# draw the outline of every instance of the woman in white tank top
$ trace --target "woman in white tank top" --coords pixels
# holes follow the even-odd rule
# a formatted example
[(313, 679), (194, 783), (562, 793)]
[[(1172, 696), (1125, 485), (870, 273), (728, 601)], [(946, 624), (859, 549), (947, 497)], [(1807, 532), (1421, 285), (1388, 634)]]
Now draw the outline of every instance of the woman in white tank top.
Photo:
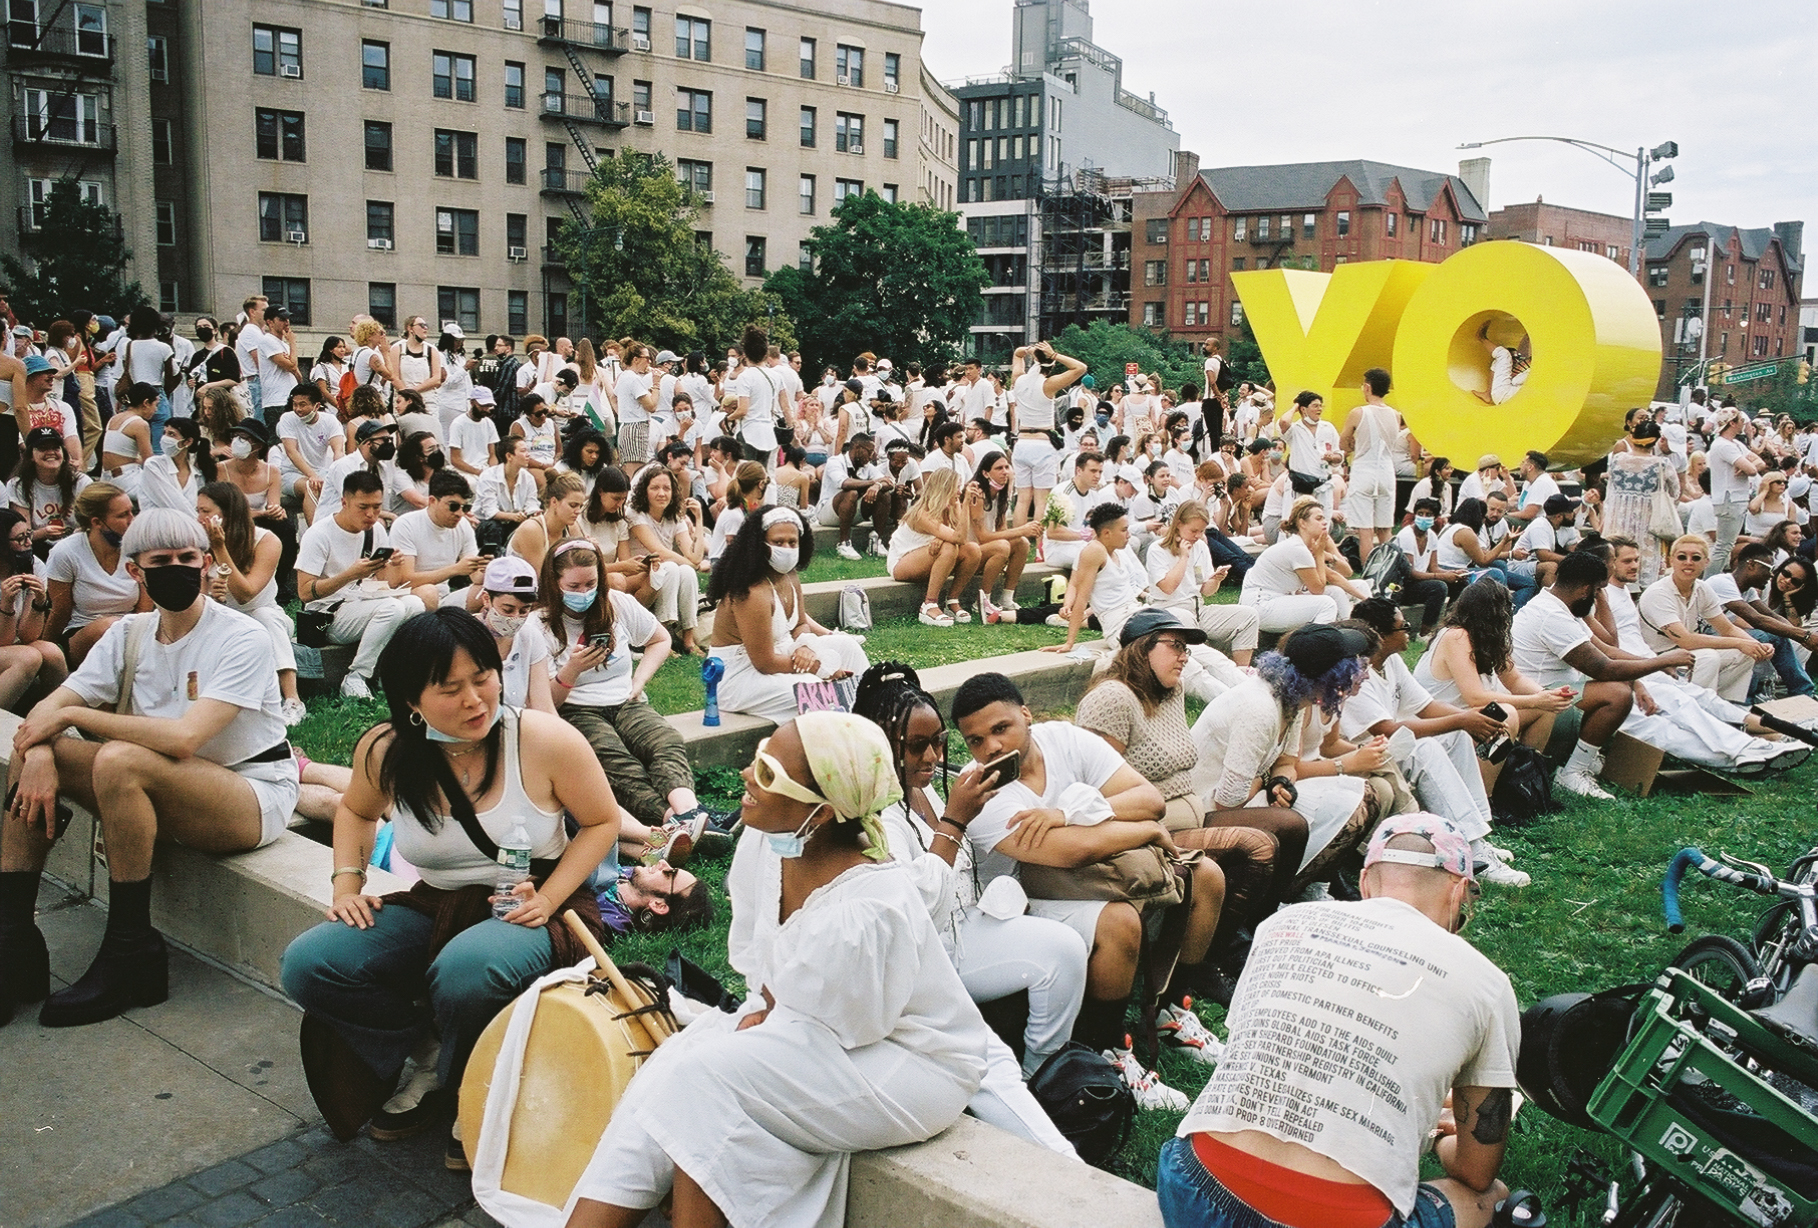
[(1049, 491), (1057, 484), (1059, 455), (1047, 433), (1055, 427), (1055, 398), (1086, 374), (1086, 365), (1073, 357), (1058, 353), (1049, 342), (1038, 342), (1035, 346), (1017, 348), (1013, 358), (1013, 391), (1016, 401), (1016, 441), (1011, 455), (1017, 493), (1014, 523), (1019, 525), (1042, 516)]

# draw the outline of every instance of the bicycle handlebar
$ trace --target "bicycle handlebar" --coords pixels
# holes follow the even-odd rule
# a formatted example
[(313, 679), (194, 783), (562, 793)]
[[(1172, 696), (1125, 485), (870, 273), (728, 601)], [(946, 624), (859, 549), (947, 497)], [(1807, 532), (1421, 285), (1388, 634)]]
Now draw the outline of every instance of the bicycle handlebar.
[(1670, 932), (1679, 933), (1685, 929), (1679, 902), (1679, 889), (1687, 869), (1694, 866), (1704, 875), (1765, 895), (1781, 895), (1794, 888), (1773, 878), (1745, 872), (1726, 866), (1707, 857), (1696, 846), (1681, 849), (1672, 859), (1662, 885), (1664, 915)]

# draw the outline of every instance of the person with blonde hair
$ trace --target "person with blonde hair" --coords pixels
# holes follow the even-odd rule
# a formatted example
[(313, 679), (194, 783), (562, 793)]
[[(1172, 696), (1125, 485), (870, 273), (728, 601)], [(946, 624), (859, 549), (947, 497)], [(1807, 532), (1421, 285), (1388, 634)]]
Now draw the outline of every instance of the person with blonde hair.
[(1364, 599), (1369, 593), (1349, 581), (1350, 567), (1333, 543), (1327, 511), (1319, 498), (1305, 494), (1295, 499), (1281, 525), (1281, 533), (1276, 543), (1263, 551), (1245, 578), (1239, 603), (1256, 608), (1262, 631), (1285, 632), (1312, 623), (1328, 623), (1348, 615), (1352, 601)]
[(369, 317), (357, 321), (349, 331), (356, 348), (351, 360), (351, 371), (355, 378), (355, 389), (370, 387), (380, 396), (382, 407), (389, 407), (393, 386), (403, 381), (389, 359), (390, 349), (384, 324)]
[(534, 567), (539, 567), (547, 551), (563, 540), (584, 536), (577, 524), (588, 503), (586, 484), (579, 475), (572, 473), (554, 473), (548, 479), (544, 489), (541, 512), (525, 518), (512, 533), (507, 548), (507, 555), (523, 558)]
[(1150, 606), (1172, 610), (1190, 626), (1197, 626), (1238, 666), (1248, 666), (1259, 641), (1260, 616), (1254, 607), (1237, 604), (1216, 604), (1212, 601), (1232, 568), (1215, 565), (1206, 539), (1211, 516), (1206, 506), (1194, 499), (1177, 506), (1162, 535), (1147, 548), (1146, 565), (1150, 582), (1146, 597)]
[[(887, 566), (892, 579), (905, 582), (926, 581), (926, 590), (918, 621), (925, 625), (944, 628), (973, 620), (961, 599), (980, 567), (983, 552), (978, 542), (969, 540), (966, 517), (958, 497), (958, 481), (951, 469), (941, 468), (927, 474), (920, 493), (891, 537)], [(943, 613), (941, 596), (951, 578), (954, 590)]]
[(1692, 653), (1691, 683), (1709, 689), (1731, 703), (1745, 703), (1756, 663), (1773, 657), (1773, 646), (1755, 640), (1728, 618), (1718, 597), (1703, 577), (1711, 549), (1703, 534), (1686, 534), (1674, 541), (1669, 552), (1668, 573), (1647, 586), (1637, 602), (1646, 646), (1658, 653), (1684, 648)]
[(78, 667), (99, 639), (122, 615), (151, 608), (150, 602), (129, 570), (120, 544), (135, 515), (131, 496), (113, 484), (98, 482), (85, 487), (73, 502), (75, 530), (51, 549), (47, 562), (46, 580), (52, 605), (44, 637), (61, 643), (66, 635), (70, 667)]

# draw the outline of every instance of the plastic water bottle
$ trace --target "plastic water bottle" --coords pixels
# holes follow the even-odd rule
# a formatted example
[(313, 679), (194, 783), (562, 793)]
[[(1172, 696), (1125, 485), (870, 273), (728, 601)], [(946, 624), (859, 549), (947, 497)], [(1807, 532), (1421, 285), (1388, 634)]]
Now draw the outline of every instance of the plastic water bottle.
[(706, 697), (702, 724), (708, 727), (718, 727), (721, 723), (720, 713), (717, 691), (718, 685), (725, 671), (724, 661), (717, 657), (708, 657), (703, 662), (701, 668)]
[(513, 893), (516, 886), (530, 878), (531, 850), (530, 838), (521, 820), (515, 823), (509, 837), (499, 844), (497, 857), (498, 869), (492, 903), (493, 916), (501, 920), (523, 903)]

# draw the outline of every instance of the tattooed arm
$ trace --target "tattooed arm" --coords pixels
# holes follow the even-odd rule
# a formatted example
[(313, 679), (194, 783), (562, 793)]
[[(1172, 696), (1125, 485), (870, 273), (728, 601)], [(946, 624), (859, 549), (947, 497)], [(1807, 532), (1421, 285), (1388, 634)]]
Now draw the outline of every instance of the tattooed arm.
[(1513, 1093), (1511, 1088), (1456, 1087), (1450, 1099), (1456, 1128), (1437, 1142), (1436, 1153), (1448, 1176), (1479, 1192), (1489, 1189), (1495, 1181), (1502, 1161), (1510, 1129), (1513, 1107)]

